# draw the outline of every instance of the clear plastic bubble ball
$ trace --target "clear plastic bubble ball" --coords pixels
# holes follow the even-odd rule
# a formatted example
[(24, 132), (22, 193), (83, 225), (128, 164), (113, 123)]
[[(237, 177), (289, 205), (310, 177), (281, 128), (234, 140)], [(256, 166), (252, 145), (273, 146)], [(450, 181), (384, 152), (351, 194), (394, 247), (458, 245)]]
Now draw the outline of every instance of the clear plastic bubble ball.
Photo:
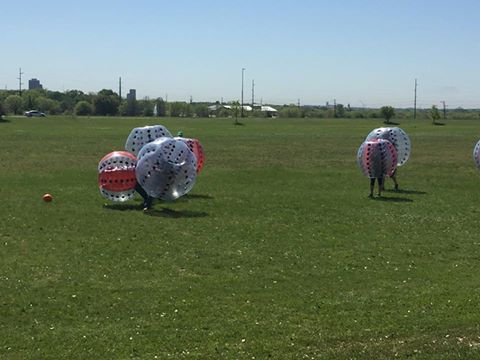
[(184, 142), (171, 138), (163, 137), (145, 145), (139, 152), (136, 170), (137, 181), (143, 188), (149, 196), (168, 201), (174, 200), (186, 194), (192, 189), (196, 179), (196, 170), (197, 166), (195, 156)]
[(173, 139), (178, 140), (184, 142), (189, 148), (192, 151), (196, 158), (197, 164), (197, 165), (196, 171), (198, 175), (202, 169), (204, 165), (205, 157), (202, 145), (201, 144), (198, 139), (180, 137), (176, 137)]
[(476, 164), (479, 169), (480, 167), (480, 141), (478, 141), (475, 146), (473, 152), (473, 157)]
[(397, 152), (392, 143), (387, 140), (381, 139), (375, 139), (363, 142), (357, 153), (357, 163), (364, 175), (370, 178), (376, 178), (390, 176), (394, 173), (397, 165)]
[(397, 166), (401, 166), (405, 164), (409, 158), (411, 150), (411, 143), (409, 138), (405, 131), (400, 128), (396, 127), (390, 128), (379, 128), (375, 129), (368, 134), (366, 141), (374, 139), (384, 139), (390, 141), (394, 146), (397, 151)]
[(126, 201), (134, 197), (135, 193), (136, 179), (135, 169), (137, 161), (135, 155), (125, 151), (114, 151), (104, 156), (100, 161), (98, 165), (98, 183), (100, 192), (102, 196), (112, 201), (119, 202)]
[(134, 128), (130, 133), (126, 141), (125, 150), (134, 154), (137, 155), (141, 149), (144, 145), (157, 139), (163, 137), (167, 137), (171, 138), (172, 136), (168, 129), (161, 125), (152, 125), (154, 126), (149, 126)]

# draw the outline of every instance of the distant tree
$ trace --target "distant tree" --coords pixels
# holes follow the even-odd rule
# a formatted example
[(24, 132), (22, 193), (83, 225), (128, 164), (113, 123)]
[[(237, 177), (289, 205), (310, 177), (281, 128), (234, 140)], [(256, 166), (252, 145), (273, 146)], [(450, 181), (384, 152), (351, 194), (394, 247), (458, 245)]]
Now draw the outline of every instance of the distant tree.
[(17, 95), (9, 95), (5, 100), (4, 104), (7, 112), (9, 113), (18, 114), (22, 111), (23, 101), (21, 96)]
[(0, 102), (0, 118), (4, 116), (5, 114), (5, 110), (2, 102)]
[(292, 105), (287, 105), (280, 109), (279, 114), (281, 117), (290, 118), (299, 118), (304, 117), (304, 114), (301, 108), (300, 108), (296, 105), (290, 104)]
[(62, 111), (73, 111), (74, 113), (74, 109), (76, 105), (79, 101), (86, 101), (90, 103), (92, 102), (92, 96), (90, 95), (85, 94), (81, 91), (77, 90), (67, 90), (67, 91), (63, 93), (63, 97), (61, 103)]
[(122, 102), (122, 106), (121, 107), (122, 109), (121, 114), (125, 116), (136, 116), (140, 114), (138, 100), (134, 99), (131, 98), (127, 100)]
[(390, 124), (390, 119), (394, 117), (395, 115), (395, 109), (391, 106), (383, 106), (380, 110), (380, 112), (385, 121), (386, 124)]
[(238, 116), (240, 111), (240, 102), (238, 101), (233, 101), (231, 104), (232, 110), (234, 117), (235, 121), (235, 125), (239, 125), (240, 124), (238, 120)]
[(60, 112), (60, 104), (58, 101), (54, 100), (41, 96), (42, 97), (38, 97), (36, 101), (38, 110), (51, 114), (56, 114)]
[(205, 104), (197, 104), (195, 105), (193, 110), (196, 116), (199, 117), (208, 117), (209, 113), (209, 110), (207, 105)]
[(434, 105), (432, 105), (432, 106), (428, 113), (428, 117), (432, 120), (432, 124), (434, 124), (434, 126), (441, 117), (438, 108)]
[[(110, 95), (100, 94), (100, 93), (93, 97), (92, 103), (94, 108), (95, 115), (103, 115), (101, 116), (110, 115), (116, 115), (118, 111), (119, 103), (118, 97), (116, 94)], [(102, 92), (108, 92), (108, 90), (102, 90)]]
[(193, 117), (194, 113), (194, 109), (192, 104), (186, 102), (182, 104), (182, 116), (187, 117)]
[(83, 101), (80, 101), (75, 105), (74, 110), (75, 115), (80, 116), (84, 116), (91, 115), (93, 112), (93, 107), (89, 102), (85, 101), (81, 100)]
[(337, 104), (336, 106), (335, 117), (337, 118), (341, 118), (345, 117), (345, 108), (343, 104)]
[(34, 94), (34, 93), (30, 91), (26, 91), (23, 95), (22, 98), (23, 104), (23, 108), (28, 110), (32, 110), (37, 108), (37, 103), (36, 99), (38, 98), (37, 94)]
[(114, 96), (118, 97), (118, 96), (113, 90), (109, 89), (103, 89), (99, 91), (97, 95), (106, 96)]
[(158, 98), (155, 102), (156, 107), (157, 105), (157, 116), (162, 117), (166, 116), (166, 102), (161, 98)]
[(150, 117), (154, 115), (153, 109), (154, 111), (154, 105), (152, 101), (148, 100), (142, 100), (138, 102), (139, 108), (139, 114), (140, 112), (142, 116), (149, 117)]
[(173, 117), (179, 117), (184, 115), (183, 111), (184, 109), (184, 103), (180, 102), (173, 102), (169, 103), (170, 116)]

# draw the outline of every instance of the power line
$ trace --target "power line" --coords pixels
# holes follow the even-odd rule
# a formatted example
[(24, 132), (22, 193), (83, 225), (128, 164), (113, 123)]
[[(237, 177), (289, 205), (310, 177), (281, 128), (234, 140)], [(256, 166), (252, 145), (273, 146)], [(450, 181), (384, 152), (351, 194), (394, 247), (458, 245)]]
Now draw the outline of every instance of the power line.
[(252, 110), (254, 107), (254, 90), (255, 84), (254, 79), (252, 79)]
[(416, 120), (416, 113), (417, 97), (417, 79), (415, 79), (414, 97), (414, 115), (413, 119)]
[(23, 73), (20, 67), (19, 70), (19, 78), (18, 76), (19, 84), (19, 93), (21, 97), (22, 94), (22, 75)]

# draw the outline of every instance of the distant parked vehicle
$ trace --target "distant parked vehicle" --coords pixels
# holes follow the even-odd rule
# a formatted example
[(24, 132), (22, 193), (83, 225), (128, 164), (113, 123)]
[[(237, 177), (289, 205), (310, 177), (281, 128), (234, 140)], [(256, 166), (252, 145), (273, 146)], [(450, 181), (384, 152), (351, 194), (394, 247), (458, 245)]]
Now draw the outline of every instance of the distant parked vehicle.
[(35, 110), (25, 111), (24, 115), (28, 117), (44, 117), (46, 116), (45, 113)]

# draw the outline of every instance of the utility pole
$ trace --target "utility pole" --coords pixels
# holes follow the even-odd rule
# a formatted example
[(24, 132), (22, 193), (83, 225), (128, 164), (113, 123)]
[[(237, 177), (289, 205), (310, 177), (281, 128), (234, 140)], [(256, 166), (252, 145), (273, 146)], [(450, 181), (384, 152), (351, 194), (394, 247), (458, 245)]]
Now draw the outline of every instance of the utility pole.
[(254, 88), (255, 84), (253, 79), (252, 82), (252, 111), (254, 107)]
[(22, 75), (23, 73), (20, 67), (19, 70), (19, 78), (18, 76), (19, 84), (19, 94), (21, 97), (22, 93)]
[(121, 77), (119, 77), (119, 99), (121, 103), (122, 100), (122, 86)]
[(300, 99), (297, 99), (297, 105), (299, 109), (300, 107)]
[(443, 118), (445, 121), (446, 117), (446, 106), (445, 101), (440, 102), (443, 104)]
[(194, 97), (190, 96), (190, 104), (194, 103), (193, 102), (193, 98)]
[(416, 120), (416, 112), (417, 96), (417, 79), (415, 79), (414, 96), (414, 115), (413, 119)]
[(243, 119), (244, 115), (243, 103), (244, 99), (244, 76), (245, 68), (242, 68), (242, 75), (241, 92), (241, 116)]
[(333, 106), (334, 114), (335, 119), (336, 117), (336, 99), (334, 99), (334, 108)]

